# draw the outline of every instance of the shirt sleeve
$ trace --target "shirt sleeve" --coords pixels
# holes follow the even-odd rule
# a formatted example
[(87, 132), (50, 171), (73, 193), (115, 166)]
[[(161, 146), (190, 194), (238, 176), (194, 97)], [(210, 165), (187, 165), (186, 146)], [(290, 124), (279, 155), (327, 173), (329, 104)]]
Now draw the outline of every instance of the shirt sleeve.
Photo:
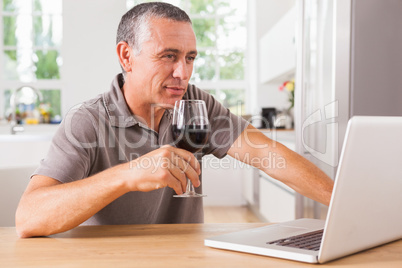
[(239, 116), (234, 115), (211, 95), (199, 89), (192, 85), (189, 85), (188, 94), (188, 99), (197, 99), (204, 100), (206, 103), (211, 130), (207, 145), (206, 146), (203, 151), (204, 154), (212, 154), (218, 158), (224, 158), (232, 145), (241, 134), (248, 126), (249, 122)]
[(97, 138), (96, 129), (97, 121), (93, 113), (87, 108), (82, 106), (77, 108), (70, 110), (60, 125), (52, 140), (52, 142), (46, 157), (42, 159), (39, 166), (35, 171), (33, 175), (42, 175), (50, 177), (64, 183), (79, 180), (87, 177), (90, 172), (91, 167), (97, 153)]

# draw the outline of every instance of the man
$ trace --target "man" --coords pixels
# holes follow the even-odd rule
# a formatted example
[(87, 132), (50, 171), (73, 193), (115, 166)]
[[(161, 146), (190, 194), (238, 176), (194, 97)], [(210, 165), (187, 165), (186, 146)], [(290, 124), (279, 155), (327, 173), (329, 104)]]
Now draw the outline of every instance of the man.
[[(55, 136), (48, 154), (34, 174), (20, 202), (16, 215), (17, 232), (21, 237), (42, 236), (65, 231), (82, 224), (193, 223), (203, 222), (202, 198), (173, 198), (174, 193), (181, 194), (186, 189), (186, 176), (201, 191), (199, 174), (201, 169), (197, 159), (189, 152), (172, 146), (171, 112), (168, 108), (181, 99), (201, 99), (206, 102), (212, 130), (209, 140), (202, 153), (223, 157), (227, 154), (249, 163), (307, 196), (327, 205), (330, 200), (333, 183), (323, 172), (306, 160), (282, 145), (271, 140), (240, 118), (236, 117), (206, 93), (188, 83), (192, 73), (194, 59), (197, 55), (196, 40), (189, 17), (179, 8), (163, 3), (149, 3), (136, 6), (123, 16), (119, 25), (117, 37), (117, 52), (123, 73), (115, 77), (110, 91), (82, 104), (68, 113)], [(286, 160), (281, 168), (263, 165), (263, 159), (271, 155)]]

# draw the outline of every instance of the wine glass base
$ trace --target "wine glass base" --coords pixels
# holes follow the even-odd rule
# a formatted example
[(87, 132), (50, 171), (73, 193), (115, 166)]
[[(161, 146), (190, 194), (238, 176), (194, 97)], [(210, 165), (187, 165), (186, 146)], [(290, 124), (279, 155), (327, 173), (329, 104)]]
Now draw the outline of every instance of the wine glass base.
[(200, 194), (199, 194), (195, 192), (186, 192), (180, 195), (173, 195), (173, 197), (188, 198), (201, 197), (205, 197), (208, 195)]

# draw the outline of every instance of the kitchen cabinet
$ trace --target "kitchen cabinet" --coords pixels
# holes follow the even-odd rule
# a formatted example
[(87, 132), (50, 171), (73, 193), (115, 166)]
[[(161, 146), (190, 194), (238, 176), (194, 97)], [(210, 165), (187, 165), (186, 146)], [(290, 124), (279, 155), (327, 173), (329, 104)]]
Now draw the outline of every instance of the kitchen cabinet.
[(208, 196), (203, 199), (204, 206), (242, 206), (246, 204), (246, 197), (241, 193), (248, 193), (245, 195), (249, 196), (252, 189), (247, 189), (243, 187), (248, 181), (252, 182), (252, 178), (254, 173), (255, 168), (236, 160), (230, 156), (226, 156), (221, 159), (219, 159), (212, 155), (205, 155), (202, 160), (202, 173), (203, 193)]
[[(289, 187), (271, 177), (263, 172), (258, 170), (254, 170), (256, 179), (244, 181), (243, 192), (242, 192), (247, 204), (255, 214), (261, 218), (261, 220), (271, 222), (281, 222), (295, 219), (295, 191)], [(270, 138), (279, 142), (292, 150), (295, 150), (295, 134), (293, 130), (280, 130), (274, 131), (262, 130), (263, 133)], [(271, 161), (275, 161), (272, 158)]]
[(259, 212), (263, 219), (269, 222), (282, 222), (291, 220), (295, 219), (295, 191), (289, 187), (282, 183), (274, 179), (262, 172), (260, 172), (259, 181), (260, 179), (259, 195), (260, 201)]
[(10, 227), (15, 226), (15, 214), (19, 201), (29, 182), (30, 177), (35, 170), (37, 166), (18, 166), (20, 167), (0, 168), (0, 210), (1, 214), (0, 221), (0, 227)]
[(0, 226), (15, 226), (15, 212), (21, 196), (30, 180), (30, 177), (37, 167), (41, 159), (45, 157), (51, 143), (51, 140), (58, 126), (56, 125), (24, 125), (25, 131), (14, 135), (10, 135), (10, 125), (0, 125), (0, 211), (1, 215), (0, 220)]

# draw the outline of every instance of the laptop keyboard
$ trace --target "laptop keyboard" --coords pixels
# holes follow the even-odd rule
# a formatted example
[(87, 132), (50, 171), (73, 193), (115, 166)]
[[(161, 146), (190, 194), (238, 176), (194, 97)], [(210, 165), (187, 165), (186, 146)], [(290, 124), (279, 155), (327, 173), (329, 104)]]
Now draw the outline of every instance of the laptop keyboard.
[(310, 250), (317, 251), (320, 249), (320, 246), (323, 234), (323, 229), (321, 230), (315, 231), (299, 235), (273, 241), (265, 243), (268, 244), (282, 246), (292, 247), (297, 248)]

